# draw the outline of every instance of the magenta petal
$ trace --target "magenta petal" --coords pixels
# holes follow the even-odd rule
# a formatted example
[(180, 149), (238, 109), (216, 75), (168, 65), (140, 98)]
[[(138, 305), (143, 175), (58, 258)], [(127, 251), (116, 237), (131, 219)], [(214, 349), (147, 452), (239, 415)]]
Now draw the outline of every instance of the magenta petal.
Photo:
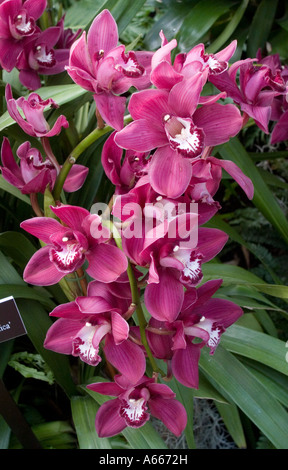
[(58, 353), (65, 354), (69, 355), (72, 354), (72, 338), (76, 335), (81, 328), (81, 323), (76, 321), (69, 321), (61, 318), (54, 323), (49, 329), (46, 336), (44, 343), (44, 347)]
[(95, 94), (93, 95), (95, 102), (100, 114), (106, 123), (114, 129), (119, 130), (123, 129), (124, 121), (123, 122), (126, 106), (126, 98), (121, 96), (117, 96), (107, 92), (108, 93), (102, 92), (104, 93)]
[[(202, 73), (198, 73), (191, 78), (182, 81), (174, 86), (170, 91), (168, 103), (178, 116), (187, 117), (192, 116), (198, 105), (200, 96), (203, 86), (203, 82)], [(197, 127), (202, 127), (201, 125)]]
[(55, 284), (59, 282), (65, 275), (65, 273), (58, 271), (54, 264), (50, 261), (49, 257), (49, 253), (50, 247), (46, 246), (36, 252), (31, 258), (25, 268), (23, 275), (25, 282), (35, 285), (42, 286), (47, 286)]
[(107, 360), (109, 362), (132, 383), (138, 382), (143, 376), (145, 372), (146, 368), (146, 362), (144, 354), (140, 346), (136, 344), (129, 340), (126, 340), (117, 345), (115, 343), (111, 334), (107, 334), (105, 340), (105, 345), (103, 349)]
[(282, 114), (282, 115), (279, 120), (274, 127), (272, 131), (271, 138), (271, 143), (272, 145), (276, 143), (281, 142), (288, 139), (288, 113), (287, 111)]
[(162, 421), (165, 425), (174, 435), (179, 436), (184, 430), (187, 424), (187, 416), (186, 411), (183, 405), (178, 401), (174, 399), (170, 399), (159, 397), (154, 397), (149, 400), (149, 408), (152, 415)]
[(50, 243), (50, 236), (58, 232), (66, 232), (65, 228), (56, 220), (52, 218), (46, 217), (36, 217), (23, 221), (20, 225), (20, 227), (32, 235), (46, 243)]
[(36, 20), (42, 15), (45, 10), (47, 6), (47, 0), (36, 0), (38, 1), (32, 0), (26, 0), (23, 6), (24, 6), (28, 14)]
[(203, 262), (209, 261), (217, 255), (222, 249), (226, 243), (229, 237), (226, 233), (218, 229), (209, 228), (203, 227), (198, 228), (198, 242), (197, 249), (203, 256)]
[(78, 320), (83, 319), (83, 315), (81, 311), (79, 309), (75, 301), (71, 301), (64, 304), (61, 304), (56, 307), (50, 312), (49, 316), (54, 316), (60, 318), (66, 318), (74, 320)]
[(198, 364), (200, 356), (201, 347), (200, 344), (192, 344), (188, 341), (187, 344), (186, 349), (180, 349), (176, 350), (173, 356), (172, 361), (172, 370), (173, 374), (177, 381), (189, 388), (198, 388), (199, 382), (199, 377)]
[(85, 314), (95, 314), (99, 313), (108, 312), (112, 309), (112, 307), (103, 297), (95, 296), (87, 296), (81, 297), (77, 297), (75, 301), (81, 312)]
[(175, 84), (183, 80), (182, 74), (176, 72), (172, 65), (166, 61), (162, 61), (164, 62), (159, 63), (151, 73), (150, 77), (152, 82), (157, 88), (170, 90)]
[(165, 90), (160, 90), (152, 88), (133, 94), (130, 99), (128, 109), (134, 121), (141, 119), (144, 119), (150, 122), (151, 128), (157, 128), (162, 129), (163, 125), (162, 119), (164, 114), (168, 114), (166, 113), (169, 112), (168, 103), (168, 99), (169, 93)]
[(115, 140), (116, 144), (123, 148), (130, 149), (135, 151), (144, 152), (151, 150), (157, 147), (160, 147), (167, 144), (167, 137), (164, 128), (161, 130), (158, 128), (153, 127), (149, 121), (142, 119), (140, 119), (131, 123), (115, 135)]
[(111, 282), (116, 280), (123, 272), (127, 270), (128, 264), (127, 258), (121, 250), (115, 246), (102, 243), (97, 245), (91, 250), (87, 253), (86, 257), (89, 263), (87, 270), (87, 272), (90, 276), (96, 280), (104, 282)]
[(10, 143), (7, 137), (3, 137), (3, 140), (1, 148), (1, 158), (3, 166), (10, 170), (10, 171), (15, 174), (13, 175), (20, 180), (22, 180), (21, 173), (21, 172), (18, 165), (17, 164), (13, 155)]
[(94, 383), (87, 385), (88, 389), (93, 391), (102, 395), (115, 396), (117, 396), (123, 393), (123, 388), (114, 382), (97, 382), (99, 383)]
[(109, 11), (106, 9), (96, 16), (89, 29), (87, 37), (88, 50), (91, 57), (94, 58), (96, 54), (103, 50), (105, 55), (113, 48), (117, 47), (118, 37), (118, 28), (116, 23), (113, 17)]
[(121, 402), (117, 398), (108, 401), (101, 405), (96, 415), (95, 425), (97, 433), (99, 437), (111, 437), (118, 434), (126, 428), (126, 423), (124, 419), (120, 415), (120, 410)]
[(153, 318), (162, 321), (166, 321), (173, 322), (177, 317), (181, 309), (184, 297), (184, 292), (182, 284), (168, 271), (164, 269), (165, 270), (159, 271), (159, 284), (154, 283), (147, 285), (144, 295), (144, 301), (147, 309)]
[(64, 191), (69, 192), (73, 192), (79, 190), (83, 185), (87, 176), (89, 169), (86, 167), (82, 165), (74, 164), (71, 169), (66, 179), (63, 187)]
[(232, 137), (239, 133), (243, 124), (243, 120), (240, 112), (237, 107), (232, 104), (227, 104), (223, 105), (216, 103), (211, 105), (203, 106), (194, 112), (193, 119), (196, 126), (203, 129), (205, 136), (205, 146), (215, 146), (228, 141)]
[(116, 345), (120, 344), (120, 343), (128, 338), (129, 332), (129, 326), (125, 319), (119, 314), (115, 312), (111, 312), (111, 320), (112, 334)]
[(36, 135), (41, 137), (43, 135), (47, 137), (51, 137), (57, 135), (61, 132), (62, 128), (62, 127), (67, 128), (69, 127), (69, 124), (65, 116), (61, 115), (56, 121), (54, 125), (50, 131), (46, 133), (42, 134), (43, 133), (37, 133)]
[(191, 179), (192, 173), (192, 166), (191, 162), (183, 157), (176, 151), (170, 148), (171, 147), (167, 145), (157, 150), (153, 156), (149, 169), (149, 174), (151, 185), (156, 192), (172, 198), (176, 198), (182, 195), (187, 188)]
[(254, 192), (254, 188), (253, 183), (249, 177), (245, 175), (242, 171), (234, 162), (227, 160), (220, 160), (213, 158), (215, 157), (211, 157), (208, 159), (213, 160), (213, 163), (222, 167), (239, 185), (244, 191), (249, 199), (252, 200), (253, 198)]
[(82, 231), (82, 224), (85, 218), (90, 215), (89, 211), (84, 208), (77, 206), (72, 206), (63, 204), (55, 207), (51, 207), (51, 209), (55, 214), (58, 217), (69, 227), (80, 232)]

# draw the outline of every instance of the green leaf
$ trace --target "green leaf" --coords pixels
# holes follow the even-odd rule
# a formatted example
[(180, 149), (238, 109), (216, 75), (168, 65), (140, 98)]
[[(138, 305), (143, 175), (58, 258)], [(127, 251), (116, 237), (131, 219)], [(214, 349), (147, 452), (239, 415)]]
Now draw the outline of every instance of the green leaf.
[(256, 166), (243, 146), (237, 138), (233, 138), (229, 142), (218, 148), (220, 154), (224, 159), (231, 160), (238, 165), (245, 174), (251, 178), (254, 186), (254, 194), (253, 203), (275, 228), (286, 242), (288, 243), (288, 222), (282, 210), (270, 189), (263, 179)]
[(207, 349), (202, 349), (199, 365), (213, 385), (233, 404), (239, 407), (247, 416), (267, 437), (278, 449), (286, 449), (288, 438), (288, 415), (285, 409), (269, 392), (234, 355), (219, 345), (212, 359)]
[(197, 44), (201, 39), (211, 28), (218, 18), (229, 11), (233, 2), (224, 0), (215, 0), (212, 2), (209, 0), (203, 0), (197, 3), (190, 11), (185, 18), (179, 32), (176, 37), (178, 41), (178, 46), (181, 51), (187, 51)]
[(221, 341), (222, 346), (231, 352), (242, 356), (247, 357), (266, 365), (280, 372), (285, 375), (288, 375), (288, 364), (285, 359), (286, 350), (285, 349), (285, 343), (281, 340), (265, 333), (253, 330), (252, 329), (237, 325), (231, 325), (222, 336)]
[(106, 438), (99, 438), (96, 432), (95, 427), (95, 417), (98, 410), (99, 406), (93, 398), (87, 395), (88, 396), (75, 396), (71, 398), (71, 404), (72, 416), (77, 436), (80, 449), (111, 449), (110, 439)]
[(32, 300), (28, 302), (22, 299), (18, 299), (17, 305), (27, 331), (28, 336), (33, 344), (35, 348), (45, 361), (53, 373), (56, 381), (69, 397), (73, 395), (77, 395), (77, 391), (72, 379), (69, 360), (68, 356), (56, 353), (45, 348), (43, 345), (47, 332), (53, 322), (46, 311), (39, 302)]
[(6, 255), (13, 259), (13, 260), (20, 268), (24, 268), (29, 260), (35, 252), (35, 247), (25, 235), (19, 232), (13, 231), (8, 231), (0, 234), (0, 248), (4, 251)]
[(216, 402), (215, 404), (218, 410), (219, 414), (220, 414), (229, 433), (236, 444), (238, 448), (243, 449), (247, 447), (245, 436), (238, 408), (235, 404), (227, 404)]
[(258, 6), (253, 18), (250, 26), (247, 44), (247, 57), (255, 57), (257, 52), (259, 48), (263, 49), (268, 41), (269, 36), (274, 20), (278, 4), (278, 0), (271, 2), (271, 0), (262, 0)]
[[(29, 205), (31, 205), (30, 200), (30, 198), (26, 195), (22, 194), (20, 190), (14, 186), (12, 185), (3, 178), (3, 175), (0, 175), (0, 189), (11, 194), (24, 202)], [(14, 121), (10, 123), (13, 124)], [(1, 117), (0, 120), (1, 122)], [(1, 128), (0, 130), (1, 132)]]
[(56, 306), (54, 302), (49, 298), (47, 292), (41, 289), (38, 291), (34, 288), (26, 285), (8, 284), (0, 285), (0, 298), (4, 298), (11, 295), (16, 299), (25, 299), (34, 300), (38, 302), (50, 310), (53, 310)]

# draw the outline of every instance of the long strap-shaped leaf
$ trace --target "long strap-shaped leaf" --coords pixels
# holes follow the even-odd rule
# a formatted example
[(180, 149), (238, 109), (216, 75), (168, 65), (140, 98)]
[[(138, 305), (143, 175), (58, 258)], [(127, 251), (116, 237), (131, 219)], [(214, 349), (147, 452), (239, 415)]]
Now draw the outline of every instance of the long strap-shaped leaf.
[(203, 349), (201, 353), (200, 366), (214, 386), (233, 403), (239, 407), (248, 417), (267, 437), (277, 449), (287, 449), (288, 435), (288, 415), (285, 409), (269, 392), (232, 353), (230, 353), (221, 346), (218, 346), (216, 353), (212, 358), (207, 350)]
[(265, 217), (275, 228), (286, 242), (288, 243), (288, 222), (282, 210), (273, 194), (263, 179), (255, 164), (251, 159), (245, 148), (241, 143), (238, 138), (233, 138), (227, 143), (219, 147), (219, 153), (223, 159), (231, 160), (238, 165), (241, 170), (253, 181), (254, 187), (254, 194), (253, 203)]

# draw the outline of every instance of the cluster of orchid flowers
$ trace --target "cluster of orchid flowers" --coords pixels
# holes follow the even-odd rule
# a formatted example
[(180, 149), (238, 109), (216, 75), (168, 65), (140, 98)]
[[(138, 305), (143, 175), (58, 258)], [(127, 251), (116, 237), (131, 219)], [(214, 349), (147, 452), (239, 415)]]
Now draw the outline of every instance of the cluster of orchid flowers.
[(74, 32), (69, 28), (64, 29), (64, 16), (60, 18), (56, 26), (51, 26), (43, 30), (39, 26), (39, 20), (47, 9), (47, 0), (0, 0), (0, 64), (3, 69), (10, 72), (14, 69), (19, 70), (19, 79), (23, 86), (31, 90), (35, 90), (41, 87), (41, 76), (52, 75), (58, 74), (64, 71), (69, 59), (70, 48), (75, 39), (79, 36), (81, 30)]
[[(172, 63), (171, 52), (178, 46), (175, 39), (168, 42), (161, 31), (162, 46), (155, 52), (125, 52), (124, 45), (119, 45), (117, 24), (108, 10), (104, 10), (94, 20), (86, 36), (85, 32), (73, 42), (66, 69), (73, 81), (92, 94), (99, 115), (112, 130), (104, 145), (101, 158), (105, 173), (116, 188), (111, 205), (113, 218), (117, 220), (111, 227), (110, 213), (100, 215), (84, 208), (62, 203), (58, 199), (51, 209), (51, 218), (40, 214), (21, 223), (21, 228), (42, 241), (42, 246), (31, 258), (24, 271), (24, 279), (28, 284), (44, 286), (55, 284), (74, 273), (88, 280), (81, 293), (53, 310), (50, 315), (57, 318), (46, 334), (45, 347), (59, 353), (75, 356), (91, 366), (97, 366), (104, 358), (113, 368), (112, 381), (89, 384), (88, 389), (114, 398), (101, 405), (96, 417), (96, 429), (99, 437), (109, 437), (119, 433), (127, 426), (136, 428), (145, 424), (151, 415), (159, 419), (176, 435), (180, 435), (187, 424), (186, 411), (171, 389), (160, 381), (173, 377), (186, 387), (198, 388), (198, 365), (202, 347), (207, 346), (213, 356), (223, 332), (243, 314), (242, 308), (230, 301), (214, 297), (222, 283), (221, 279), (203, 282), (202, 264), (211, 260), (221, 251), (228, 238), (223, 231), (202, 226), (222, 207), (214, 197), (219, 187), (223, 168), (235, 179), (249, 199), (253, 199), (253, 183), (232, 161), (218, 159), (212, 155), (213, 148), (237, 135), (250, 117), (267, 134), (270, 122), (276, 121), (272, 134), (273, 143), (284, 139), (287, 120), (287, 101), (286, 72), (276, 56), (241, 60), (228, 66), (237, 46), (236, 41), (215, 55), (205, 53), (204, 46), (200, 44), (187, 53), (177, 54)], [(2, 146), (2, 176), (27, 195), (44, 192), (47, 185), (52, 189), (62, 171), (49, 146), (49, 137), (57, 135), (69, 124), (64, 116), (60, 116), (51, 129), (43, 114), (47, 106), (57, 106), (53, 99), (43, 101), (35, 92), (26, 98), (13, 99), (11, 87), (6, 85), (7, 110), (28, 135), (41, 138), (46, 159), (26, 141), (17, 150), (20, 166), (16, 163), (8, 139), (4, 138)], [(88, 169), (74, 162), (62, 189), (75, 192), (84, 184)], [(32, 14), (37, 19), (32, 0), (26, 0), (21, 7), (22, 22), (15, 16), (9, 21), (10, 33), (24, 28)], [(220, 92), (215, 95), (206, 95), (204, 88), (209, 80)], [(0, 5), (6, 12), (15, 1), (7, 0)], [(130, 123), (124, 126), (126, 110), (130, 113)], [(127, 105), (127, 92), (136, 87), (131, 94)], [(240, 71), (239, 85), (235, 74)], [(142, 306), (142, 291), (145, 311)]]

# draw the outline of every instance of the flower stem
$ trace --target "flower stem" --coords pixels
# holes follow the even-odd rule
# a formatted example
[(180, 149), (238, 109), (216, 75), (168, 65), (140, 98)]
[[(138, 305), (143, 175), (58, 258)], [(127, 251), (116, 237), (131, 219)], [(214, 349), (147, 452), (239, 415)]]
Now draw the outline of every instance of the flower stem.
[[(141, 302), (138, 285), (133, 269), (133, 266), (128, 259), (128, 264), (127, 273), (130, 285), (132, 300), (137, 316), (140, 332), (141, 342), (145, 349), (153, 370), (153, 373), (160, 373), (163, 377), (165, 374), (157, 365), (149, 346), (146, 335), (145, 331), (147, 324), (142, 307)], [(122, 245), (121, 236), (112, 222), (108, 221), (109, 226), (111, 231), (112, 231), (113, 237), (118, 247), (118, 248), (122, 249)]]
[[(65, 161), (59, 173), (55, 183), (53, 193), (55, 201), (59, 201), (62, 189), (69, 172), (74, 164), (77, 160), (80, 155), (93, 143), (101, 137), (115, 129), (107, 125), (103, 127), (98, 127), (85, 137), (72, 151)], [(131, 116), (126, 116), (124, 119), (124, 123), (126, 124), (131, 121)]]

